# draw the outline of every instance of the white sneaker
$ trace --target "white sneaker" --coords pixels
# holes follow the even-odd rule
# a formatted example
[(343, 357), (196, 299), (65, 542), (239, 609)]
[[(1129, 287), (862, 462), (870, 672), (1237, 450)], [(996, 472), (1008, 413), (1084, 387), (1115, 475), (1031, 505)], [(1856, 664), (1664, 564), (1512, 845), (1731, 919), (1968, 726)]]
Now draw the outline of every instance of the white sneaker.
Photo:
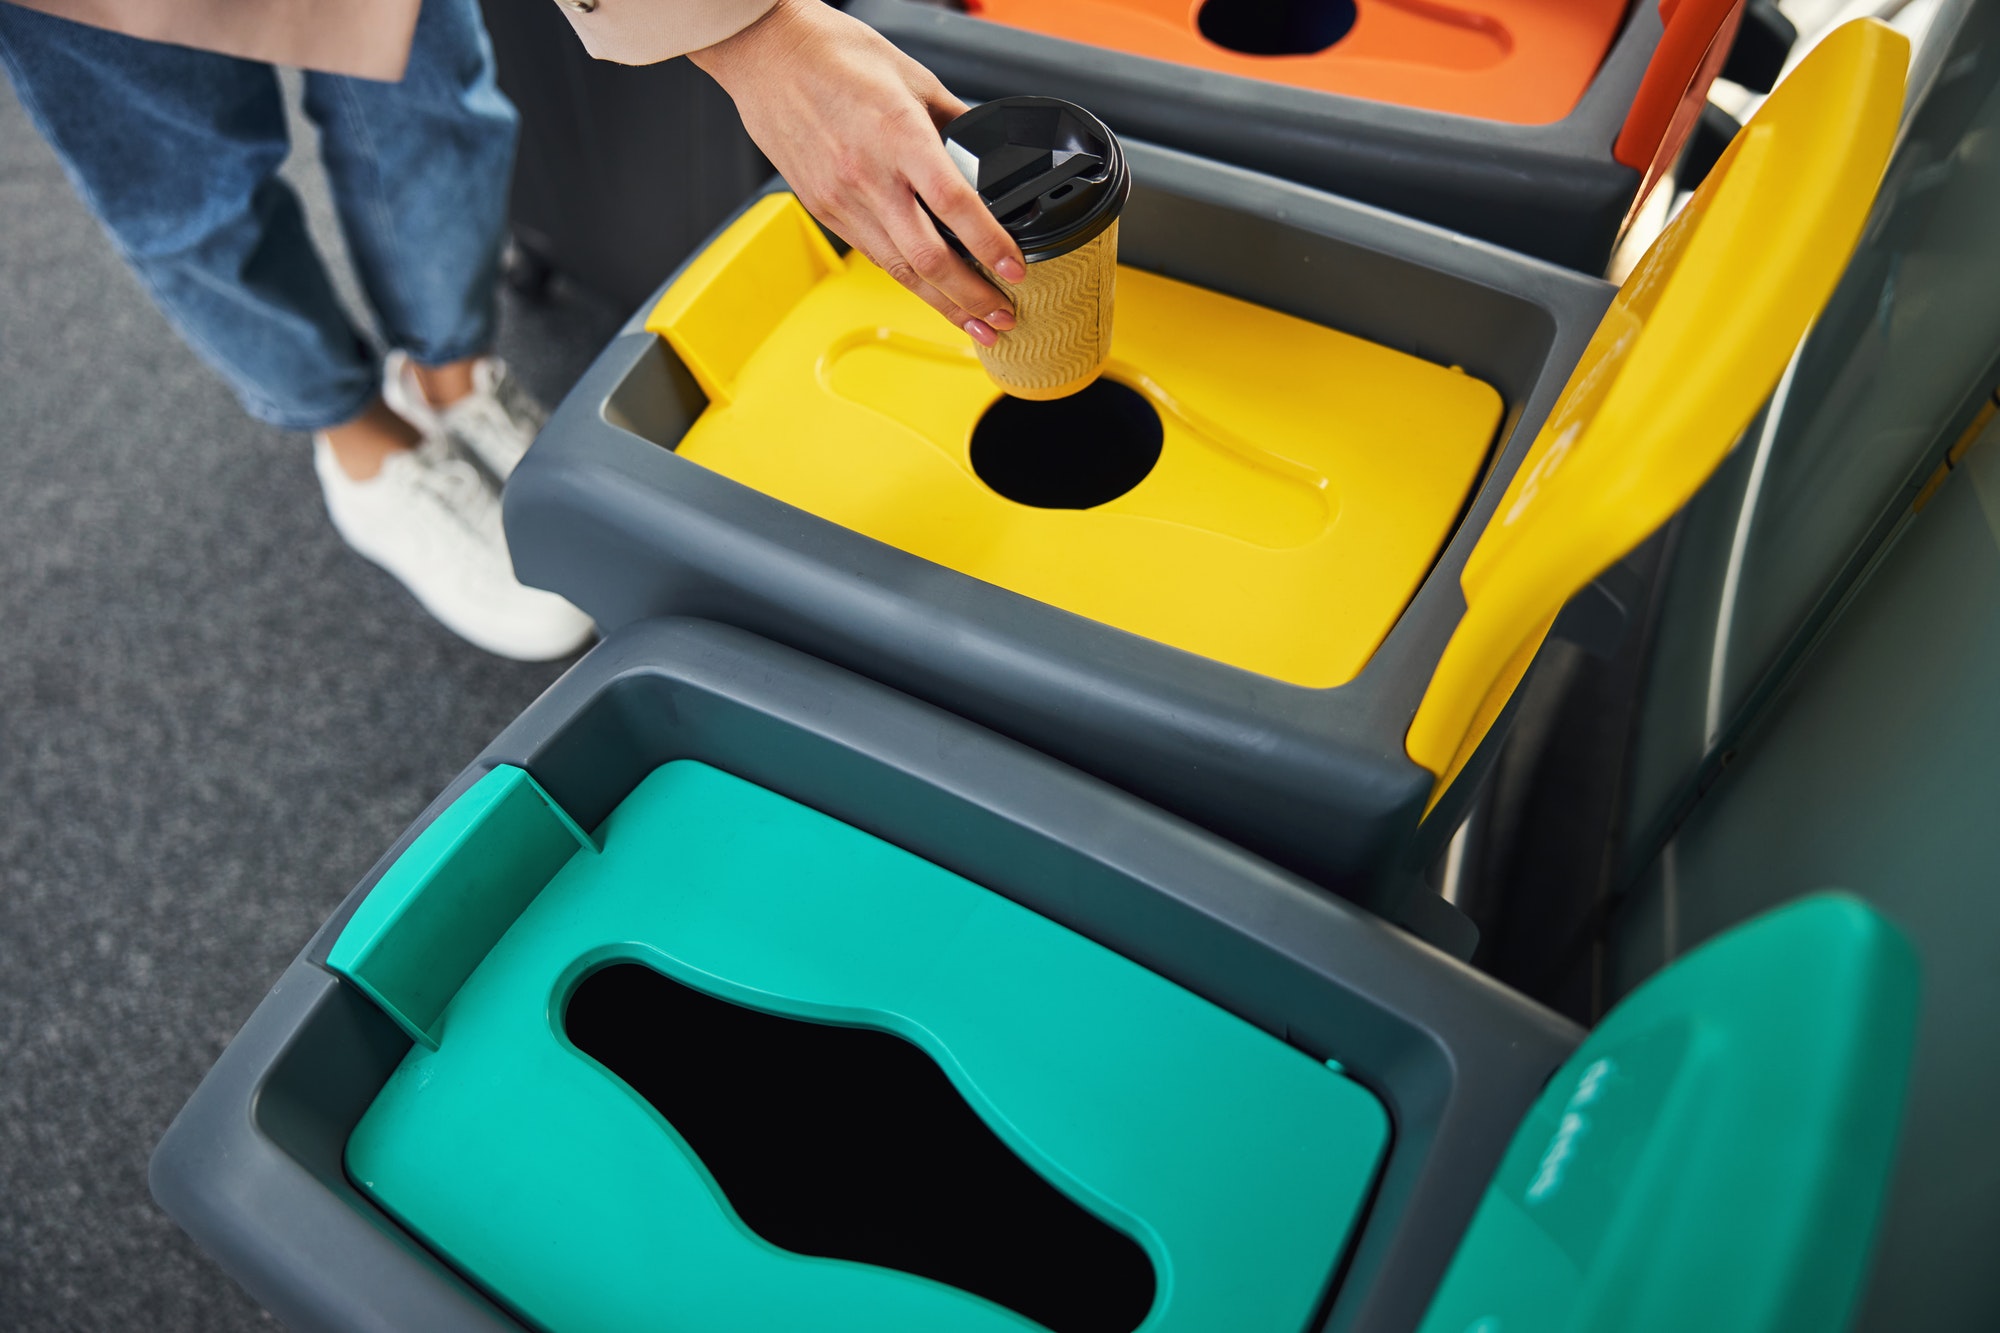
[(473, 392), (442, 411), (431, 406), (415, 374), (415, 364), (405, 352), (391, 350), (385, 359), (383, 395), (389, 407), (426, 435), (442, 435), (462, 446), (498, 480), (504, 484), (548, 417), (546, 409), (536, 402), (497, 356), (482, 357), (473, 365)]
[(595, 631), (589, 617), (555, 594), (524, 586), (515, 579), (502, 528), (498, 497), (470, 462), (444, 446), (391, 455), (374, 478), (358, 482), (342, 472), (324, 436), (314, 436), (314, 464), (333, 525), (347, 544), (397, 578), (437, 620), (466, 640), (492, 653), (519, 660), (538, 661), (568, 656), (587, 643)]

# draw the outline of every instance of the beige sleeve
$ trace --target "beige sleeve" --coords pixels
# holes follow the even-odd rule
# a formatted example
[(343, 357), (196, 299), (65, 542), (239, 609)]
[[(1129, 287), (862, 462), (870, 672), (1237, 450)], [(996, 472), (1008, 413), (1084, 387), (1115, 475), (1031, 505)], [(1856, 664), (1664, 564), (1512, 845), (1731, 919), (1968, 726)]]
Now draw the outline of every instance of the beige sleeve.
[(776, 0), (557, 0), (592, 57), (626, 65), (652, 64), (713, 45), (747, 27), (770, 9)]

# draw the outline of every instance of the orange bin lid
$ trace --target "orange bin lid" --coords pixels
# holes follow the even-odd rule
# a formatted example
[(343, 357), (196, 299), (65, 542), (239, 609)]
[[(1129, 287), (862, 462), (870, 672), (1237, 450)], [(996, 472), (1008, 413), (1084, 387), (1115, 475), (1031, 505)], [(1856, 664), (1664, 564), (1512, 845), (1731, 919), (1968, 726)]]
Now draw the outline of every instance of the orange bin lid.
[[(1224, 0), (968, 0), (968, 11), (989, 20), (1073, 41), (1224, 73), (1372, 100), (1505, 122), (1537, 124), (1559, 120), (1573, 109), (1597, 71), (1626, 17), (1627, 0)], [(1282, 48), (1290, 54), (1253, 54), (1250, 50)]]

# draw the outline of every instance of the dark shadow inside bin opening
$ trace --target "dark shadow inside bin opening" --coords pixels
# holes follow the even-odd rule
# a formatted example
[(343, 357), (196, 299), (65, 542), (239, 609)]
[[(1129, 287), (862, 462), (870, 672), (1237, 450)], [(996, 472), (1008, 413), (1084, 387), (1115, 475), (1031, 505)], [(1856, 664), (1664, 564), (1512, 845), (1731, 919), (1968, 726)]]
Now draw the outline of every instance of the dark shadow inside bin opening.
[(1131, 1333), (1154, 1304), (1156, 1275), (1142, 1247), (1062, 1194), (1006, 1146), (960, 1095), (940, 1066), (914, 1044), (882, 1031), (808, 1022), (758, 1011), (707, 995), (641, 964), (619, 963), (590, 974), (576, 987), (563, 1016), (569, 1040), (652, 1104), (698, 1155), (745, 1225), (768, 1242), (795, 1253), (872, 1264), (930, 1278), (987, 1299), (1060, 1333)]
[(1214, 44), (1239, 53), (1264, 56), (1311, 55), (1328, 49), (1347, 35), (1357, 19), (1355, 0), (1205, 0), (1196, 14), (1199, 32)]
[(1032, 508), (1087, 509), (1116, 499), (1141, 483), (1159, 460), (1164, 432), (1157, 410), (1141, 393), (1117, 381), (1102, 377), (1079, 392), (1060, 399), (1037, 401), (1002, 396), (988, 408), (973, 428), (969, 459), (979, 479), (1001, 496)]

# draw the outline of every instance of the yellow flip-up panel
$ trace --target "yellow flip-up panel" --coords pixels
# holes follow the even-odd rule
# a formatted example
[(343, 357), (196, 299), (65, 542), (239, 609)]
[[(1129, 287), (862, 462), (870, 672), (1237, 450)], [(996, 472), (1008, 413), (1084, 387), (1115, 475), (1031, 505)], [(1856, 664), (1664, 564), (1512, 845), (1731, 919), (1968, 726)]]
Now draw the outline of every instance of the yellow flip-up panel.
[(1231, 665), (1313, 688), (1352, 680), (1382, 641), (1440, 550), (1480, 471), (1504, 408), (1495, 389), (1459, 372), (1251, 304), (1140, 271), (1120, 269), (1110, 377), (1143, 395), (1162, 425), (1159, 459), (1132, 490), (1089, 509), (1038, 508), (1002, 497), (972, 467), (972, 432), (999, 397), (964, 338), (857, 253), (837, 258), (791, 196), (773, 195), (746, 213), (667, 292), (649, 323), (695, 371), (712, 402), (678, 446), (679, 454), (790, 504), (934, 562), (1064, 609)]
[(1432, 803), (1461, 770), (1502, 710), (1565, 601), (1668, 520), (1712, 474), (1778, 381), (1788, 359), (1836, 285), (1861, 232), (1894, 141), (1904, 97), (1909, 41), (1878, 20), (1847, 23), (1824, 39), (1772, 93), (1624, 283), (1464, 567), (1461, 581), (1468, 608), (1444, 653), (1405, 741), (1411, 758), (1438, 775)]

